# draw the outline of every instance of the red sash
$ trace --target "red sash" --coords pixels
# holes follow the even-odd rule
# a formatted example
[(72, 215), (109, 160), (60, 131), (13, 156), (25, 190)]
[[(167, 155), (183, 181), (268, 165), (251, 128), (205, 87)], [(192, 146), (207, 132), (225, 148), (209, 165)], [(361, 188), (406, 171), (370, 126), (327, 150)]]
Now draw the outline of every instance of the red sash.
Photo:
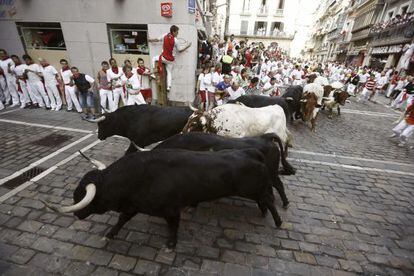
[(175, 40), (174, 36), (170, 33), (168, 33), (168, 34), (164, 36), (163, 43), (163, 51), (161, 55), (159, 57), (158, 64), (157, 68), (160, 75), (162, 75), (163, 72), (162, 67), (162, 57), (169, 61), (174, 61), (173, 50), (175, 42)]

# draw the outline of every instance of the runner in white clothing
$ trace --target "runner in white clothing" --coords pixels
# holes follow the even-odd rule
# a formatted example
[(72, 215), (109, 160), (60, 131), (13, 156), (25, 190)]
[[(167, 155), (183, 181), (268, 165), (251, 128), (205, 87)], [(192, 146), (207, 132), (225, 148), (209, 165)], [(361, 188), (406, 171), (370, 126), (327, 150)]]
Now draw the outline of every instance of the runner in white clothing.
[(21, 108), (24, 108), (33, 104), (37, 106), (38, 106), (37, 101), (33, 94), (31, 92), (27, 84), (26, 75), (25, 73), (28, 68), (27, 64), (22, 64), (18, 56), (14, 55), (10, 56), (15, 64), (14, 71), (18, 86), (20, 87), (20, 91), (24, 94), (21, 98), (22, 102), (21, 103)]
[(29, 55), (24, 55), (23, 58), (28, 67), (26, 71), (28, 82), (29, 89), (32, 91), (38, 102), (40, 107), (46, 107), (46, 109), (50, 109), (50, 101), (47, 95), (42, 82), (41, 79), (42, 73), (42, 69), (40, 65), (35, 63)]
[(12, 59), (8, 56), (6, 51), (2, 49), (0, 49), (0, 68), (2, 71), (5, 78), (6, 85), (3, 87), (3, 91), (6, 102), (6, 105), (9, 104), (11, 98), (12, 102), (12, 107), (16, 106), (20, 104), (20, 96), (22, 96), (22, 94), (19, 95), (17, 86), (16, 81), (13, 70), (15, 65)]
[(109, 61), (111, 68), (110, 68), (106, 71), (107, 77), (108, 82), (110, 82), (112, 88), (113, 98), (113, 111), (114, 111), (118, 108), (120, 98), (122, 101), (123, 105), (126, 105), (126, 99), (122, 85), (121, 77), (125, 75), (124, 74), (122, 68), (117, 66), (117, 61), (113, 58), (112, 57)]
[(146, 102), (144, 98), (140, 92), (141, 86), (141, 84), (139, 78), (137, 74), (132, 73), (132, 68), (130, 67), (125, 67), (125, 73), (126, 74), (121, 77), (122, 82), (125, 86), (128, 94), (128, 99), (126, 105), (137, 105), (146, 104)]
[(67, 111), (71, 111), (73, 109), (73, 105), (75, 106), (76, 110), (78, 113), (82, 113), (82, 109), (76, 94), (75, 85), (73, 81), (73, 75), (71, 71), (67, 60), (66, 59), (62, 59), (61, 58), (60, 63), (62, 67), (60, 71), (61, 76), (63, 83), (64, 86), (62, 90), (66, 91), (65, 92), (66, 99), (67, 103)]
[(56, 111), (60, 110), (62, 106), (62, 102), (57, 85), (58, 85), (58, 81), (60, 78), (58, 73), (57, 70), (44, 59), (39, 57), (39, 61), (42, 67), (42, 73), (44, 80), (45, 85), (51, 104), (51, 109)]

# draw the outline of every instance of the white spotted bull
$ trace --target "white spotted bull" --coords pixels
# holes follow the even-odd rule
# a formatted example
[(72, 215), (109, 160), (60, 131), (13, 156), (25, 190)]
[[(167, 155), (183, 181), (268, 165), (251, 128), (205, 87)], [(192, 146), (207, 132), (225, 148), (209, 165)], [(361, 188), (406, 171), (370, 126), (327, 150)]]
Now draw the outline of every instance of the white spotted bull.
[(226, 104), (207, 111), (202, 111), (192, 107), (194, 113), (190, 116), (188, 121), (183, 130), (184, 133), (195, 131), (199, 131), (207, 133), (213, 133), (222, 136), (235, 138), (254, 137), (269, 133), (276, 133), (287, 147), (292, 145), (292, 137), (286, 125), (286, 117), (283, 109), (277, 105), (268, 106), (260, 108), (251, 108), (247, 107), (242, 104)]

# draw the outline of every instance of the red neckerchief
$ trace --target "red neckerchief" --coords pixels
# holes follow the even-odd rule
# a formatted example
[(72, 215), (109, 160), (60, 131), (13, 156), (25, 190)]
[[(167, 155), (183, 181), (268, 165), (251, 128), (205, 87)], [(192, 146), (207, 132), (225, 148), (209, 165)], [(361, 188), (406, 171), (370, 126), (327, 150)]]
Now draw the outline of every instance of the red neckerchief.
[(129, 80), (133, 75), (133, 73), (132, 72), (128, 73), (131, 75), (128, 76), (127, 74), (126, 76)]
[(50, 64), (46, 63), (45, 65), (42, 65), (44, 69), (45, 68), (48, 67)]
[(2, 60), (4, 61), (5, 60), (9, 59), (9, 56), (6, 55)]
[(112, 71), (116, 74), (118, 74), (118, 69), (120, 68), (116, 67), (111, 67)]
[(69, 66), (64, 66), (66, 67), (62, 67), (62, 72), (64, 72), (70, 69)]
[(32, 61), (30, 61), (29, 64), (26, 65), (31, 65), (35, 63)]
[(137, 73), (141, 75), (143, 75), (145, 72), (147, 68), (144, 66), (138, 66), (137, 69)]

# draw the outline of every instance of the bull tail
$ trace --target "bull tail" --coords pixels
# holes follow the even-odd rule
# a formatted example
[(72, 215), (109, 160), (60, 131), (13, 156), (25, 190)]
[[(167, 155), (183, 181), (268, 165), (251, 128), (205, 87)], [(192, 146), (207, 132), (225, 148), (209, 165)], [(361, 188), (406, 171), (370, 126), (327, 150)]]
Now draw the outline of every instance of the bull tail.
[(281, 161), (283, 168), (284, 169), (279, 172), (282, 175), (295, 175), (296, 171), (296, 169), (286, 160), (287, 154), (286, 155), (287, 148), (286, 146), (286, 151), (283, 144), (279, 136), (275, 134), (272, 134), (273, 141), (277, 143), (278, 145), (281, 157)]

